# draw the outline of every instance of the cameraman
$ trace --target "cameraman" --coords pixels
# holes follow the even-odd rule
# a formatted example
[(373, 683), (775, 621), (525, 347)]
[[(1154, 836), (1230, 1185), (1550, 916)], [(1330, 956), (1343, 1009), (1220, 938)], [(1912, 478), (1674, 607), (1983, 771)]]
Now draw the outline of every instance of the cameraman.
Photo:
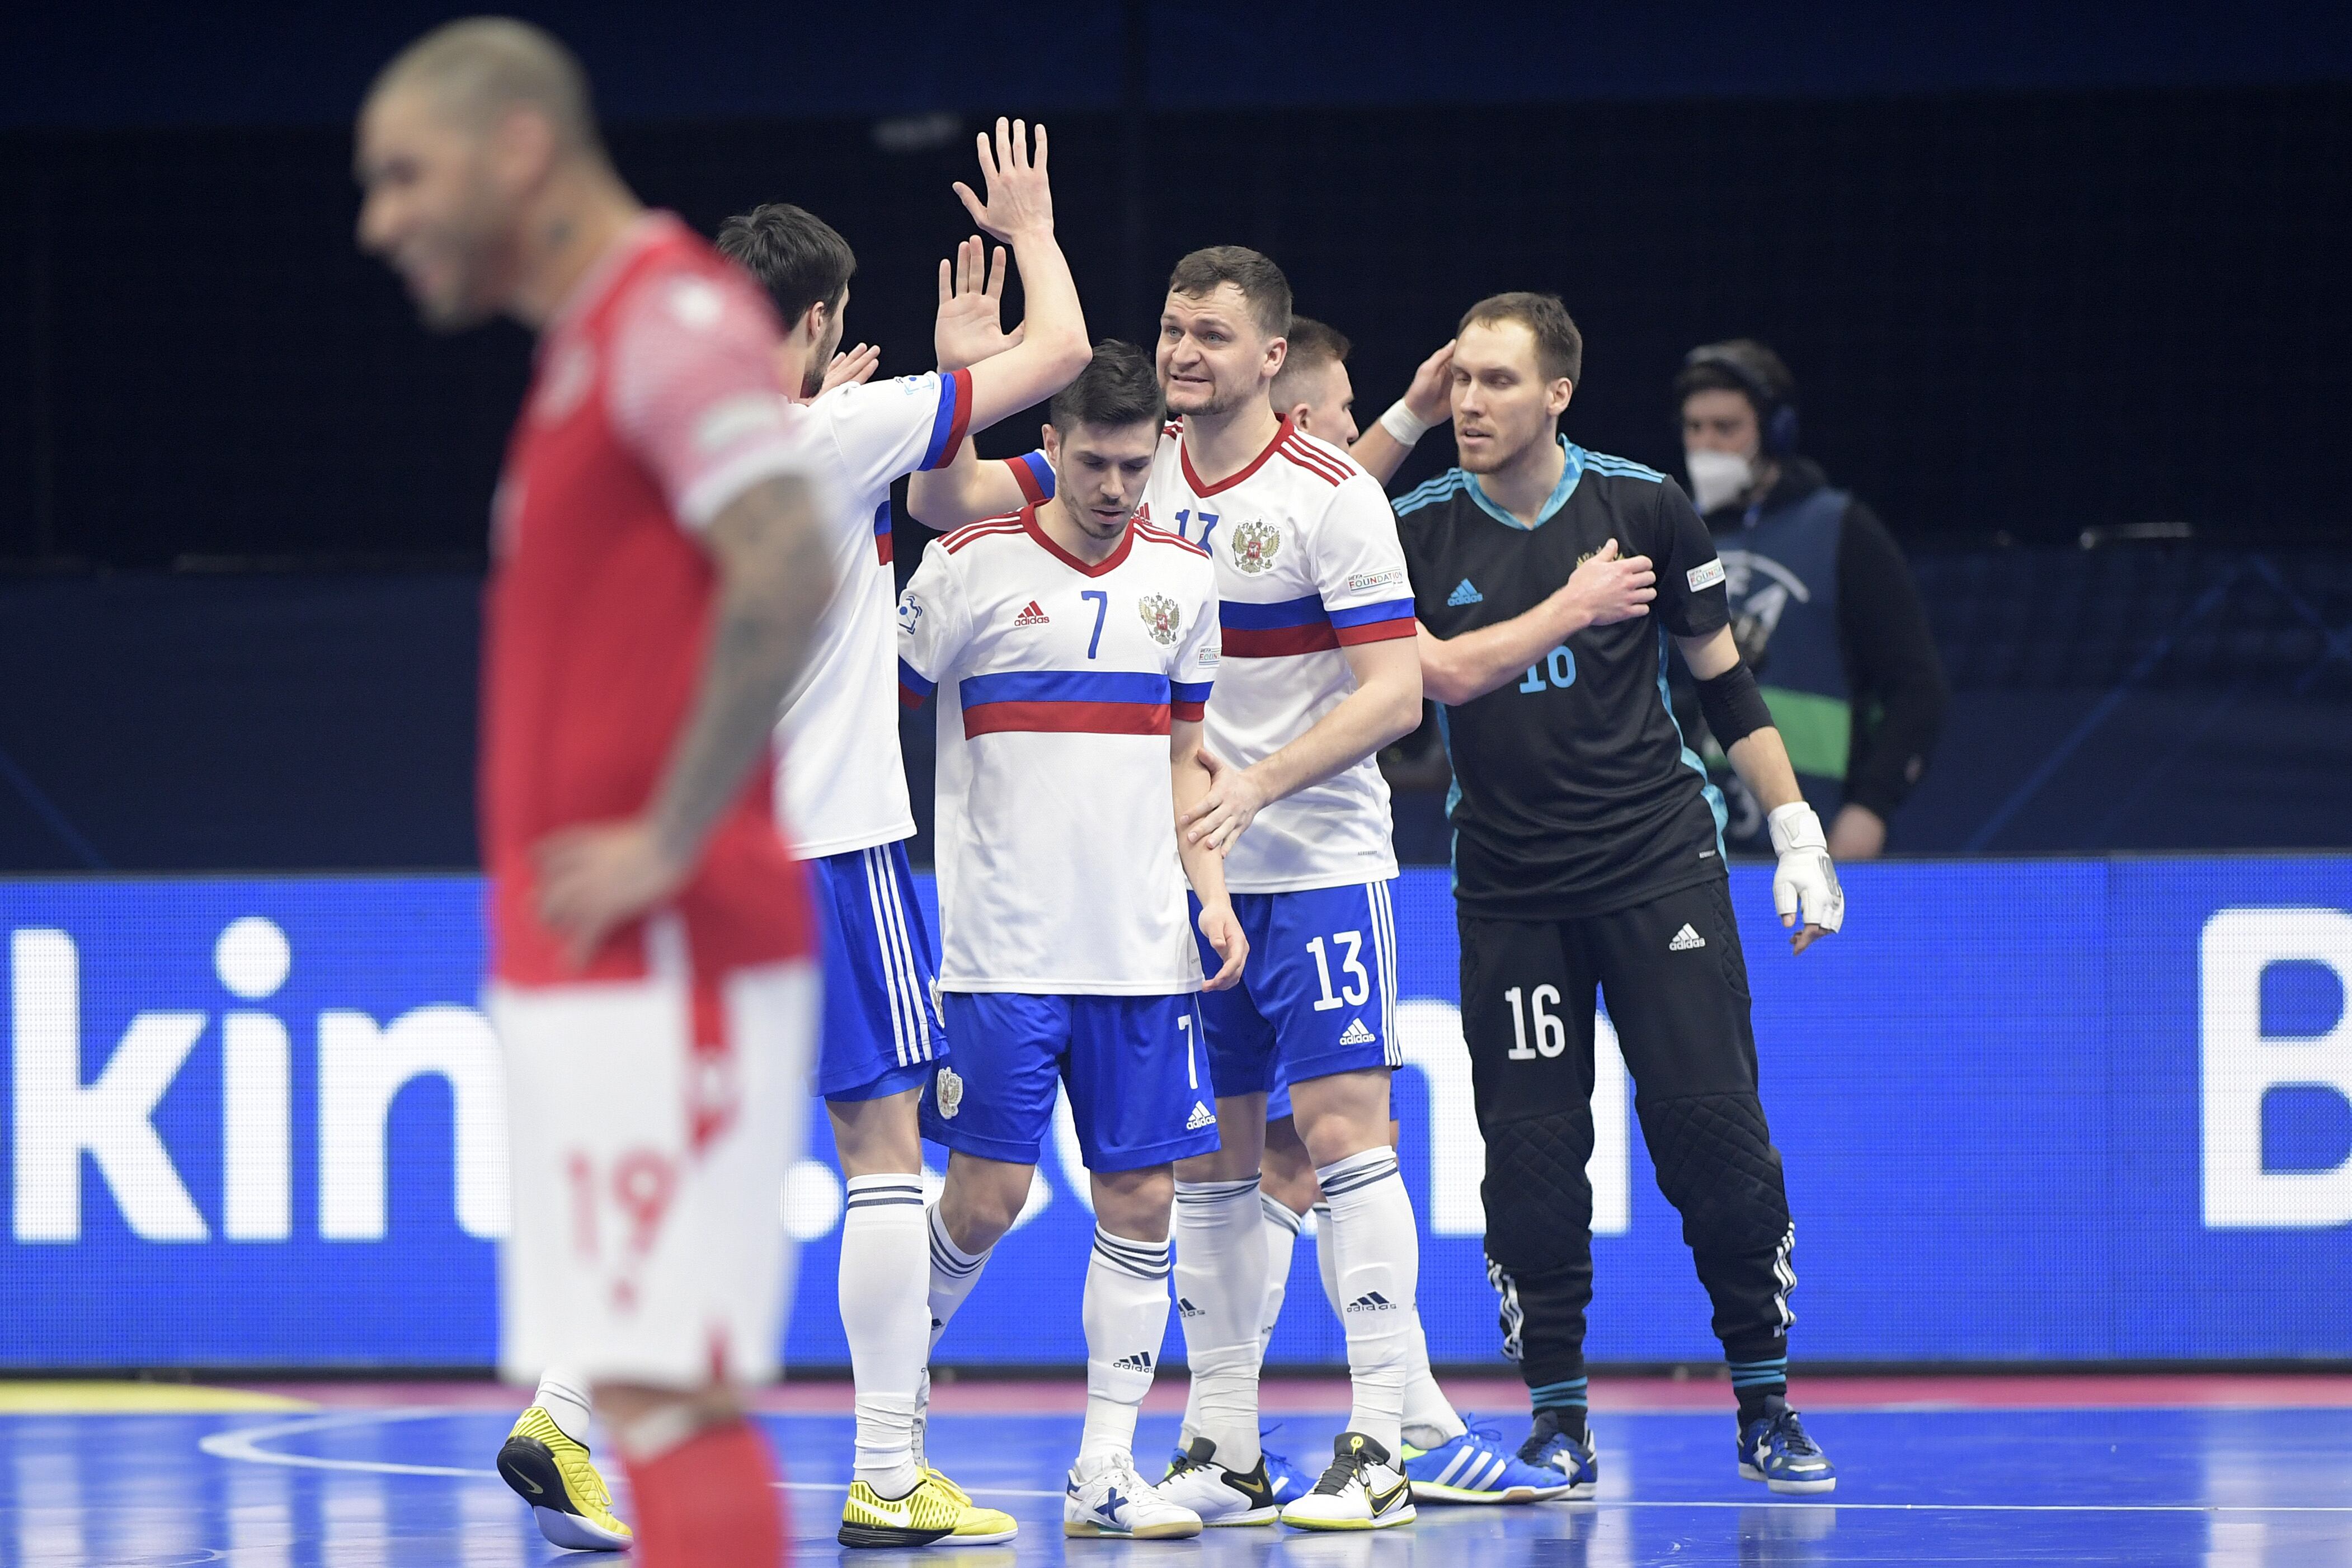
[[(1692, 497), (1715, 538), (1727, 577), (1733, 632), (1743, 661), (1754, 673), (1808, 798), (1831, 820), (1829, 852), (1839, 862), (1873, 858), (1885, 849), (1888, 819), (1921, 778), (1942, 725), (1948, 690), (1923, 607), (1901, 550), (1868, 506), (1829, 484), (1821, 465), (1798, 453), (1797, 391), (1791, 375), (1776, 352), (1755, 340), (1739, 339), (1692, 350), (1675, 382)], [(1707, 757), (1730, 813), (1725, 835), (1734, 848), (1765, 851), (1763, 812), (1701, 727), (1691, 698), (1685, 731)]]

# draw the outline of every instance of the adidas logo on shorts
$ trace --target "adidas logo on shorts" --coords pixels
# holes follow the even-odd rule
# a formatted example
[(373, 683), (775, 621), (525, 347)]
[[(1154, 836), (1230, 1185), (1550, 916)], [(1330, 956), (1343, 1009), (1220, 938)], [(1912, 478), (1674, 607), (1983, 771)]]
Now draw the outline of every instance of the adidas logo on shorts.
[(1149, 1351), (1140, 1351), (1117, 1360), (1113, 1364), (1116, 1369), (1140, 1371), (1148, 1374), (1153, 1370), (1152, 1355)]
[(1197, 1101), (1186, 1124), (1186, 1131), (1198, 1131), (1216, 1124), (1216, 1116), (1202, 1102)]
[(1449, 607), (1460, 607), (1483, 602), (1483, 596), (1465, 577), (1453, 591), (1446, 601)]
[(1036, 626), (1049, 623), (1049, 618), (1034, 598), (1018, 614), (1013, 622), (1015, 628)]
[(1367, 1312), (1395, 1310), (1394, 1303), (1380, 1291), (1374, 1291), (1365, 1294), (1349, 1302), (1345, 1310), (1350, 1313), (1362, 1312)]
[(1677, 952), (1703, 948), (1706, 946), (1705, 939), (1696, 934), (1692, 925), (1685, 922), (1669, 943), (1669, 952)]
[(1360, 1019), (1353, 1019), (1340, 1037), (1338, 1043), (1344, 1046), (1367, 1045), (1375, 1043), (1375, 1038)]

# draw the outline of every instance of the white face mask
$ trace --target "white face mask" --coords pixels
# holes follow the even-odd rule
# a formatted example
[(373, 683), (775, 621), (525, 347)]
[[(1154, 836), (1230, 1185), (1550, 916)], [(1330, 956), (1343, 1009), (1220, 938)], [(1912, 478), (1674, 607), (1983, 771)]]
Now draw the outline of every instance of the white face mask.
[(1717, 450), (1685, 449), (1686, 470), (1691, 480), (1693, 503), (1703, 516), (1736, 500), (1753, 482), (1753, 465), (1748, 456)]

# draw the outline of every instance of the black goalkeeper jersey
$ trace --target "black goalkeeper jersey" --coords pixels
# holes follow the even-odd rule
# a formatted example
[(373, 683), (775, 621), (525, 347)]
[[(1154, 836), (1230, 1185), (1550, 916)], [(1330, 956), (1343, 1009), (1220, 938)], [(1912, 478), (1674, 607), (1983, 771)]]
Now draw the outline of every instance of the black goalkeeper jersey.
[(1419, 620), (1442, 639), (1520, 616), (1564, 583), (1578, 565), (1614, 538), (1622, 556), (1648, 555), (1658, 576), (1649, 615), (1579, 632), (1510, 683), (1468, 703), (1438, 708), (1455, 781), (1449, 806), (1457, 903), (1465, 915), (1558, 920), (1630, 907), (1724, 873), (1720, 800), (1674, 720), (1664, 682), (1666, 638), (1707, 635), (1727, 623), (1723, 572), (1709, 531), (1677, 485), (1654, 470), (1561, 440), (1567, 466), (1539, 523), (1530, 529), (1486, 500), (1473, 476), (1454, 468), (1395, 503)]

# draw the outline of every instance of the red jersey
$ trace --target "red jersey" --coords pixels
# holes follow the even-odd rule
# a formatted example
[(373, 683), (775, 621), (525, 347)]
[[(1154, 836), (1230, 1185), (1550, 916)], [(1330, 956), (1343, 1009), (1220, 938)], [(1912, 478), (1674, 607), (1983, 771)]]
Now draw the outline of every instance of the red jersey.
[[(780, 335), (769, 303), (754, 285), (671, 215), (649, 214), (600, 259), (543, 333), (493, 508), (493, 565), (486, 608), (480, 800), (483, 853), (491, 880), (492, 974), (524, 986), (642, 977), (648, 971), (644, 923), (611, 936), (584, 973), (567, 964), (559, 937), (539, 919), (532, 846), (564, 827), (629, 818), (645, 811), (693, 705), (709, 635), (718, 577), (696, 533), (754, 482), (797, 469), (771, 356)], [(814, 938), (801, 873), (773, 817), (771, 772), (755, 767), (712, 832), (690, 880), (675, 900), (697, 978), (811, 953)]]

